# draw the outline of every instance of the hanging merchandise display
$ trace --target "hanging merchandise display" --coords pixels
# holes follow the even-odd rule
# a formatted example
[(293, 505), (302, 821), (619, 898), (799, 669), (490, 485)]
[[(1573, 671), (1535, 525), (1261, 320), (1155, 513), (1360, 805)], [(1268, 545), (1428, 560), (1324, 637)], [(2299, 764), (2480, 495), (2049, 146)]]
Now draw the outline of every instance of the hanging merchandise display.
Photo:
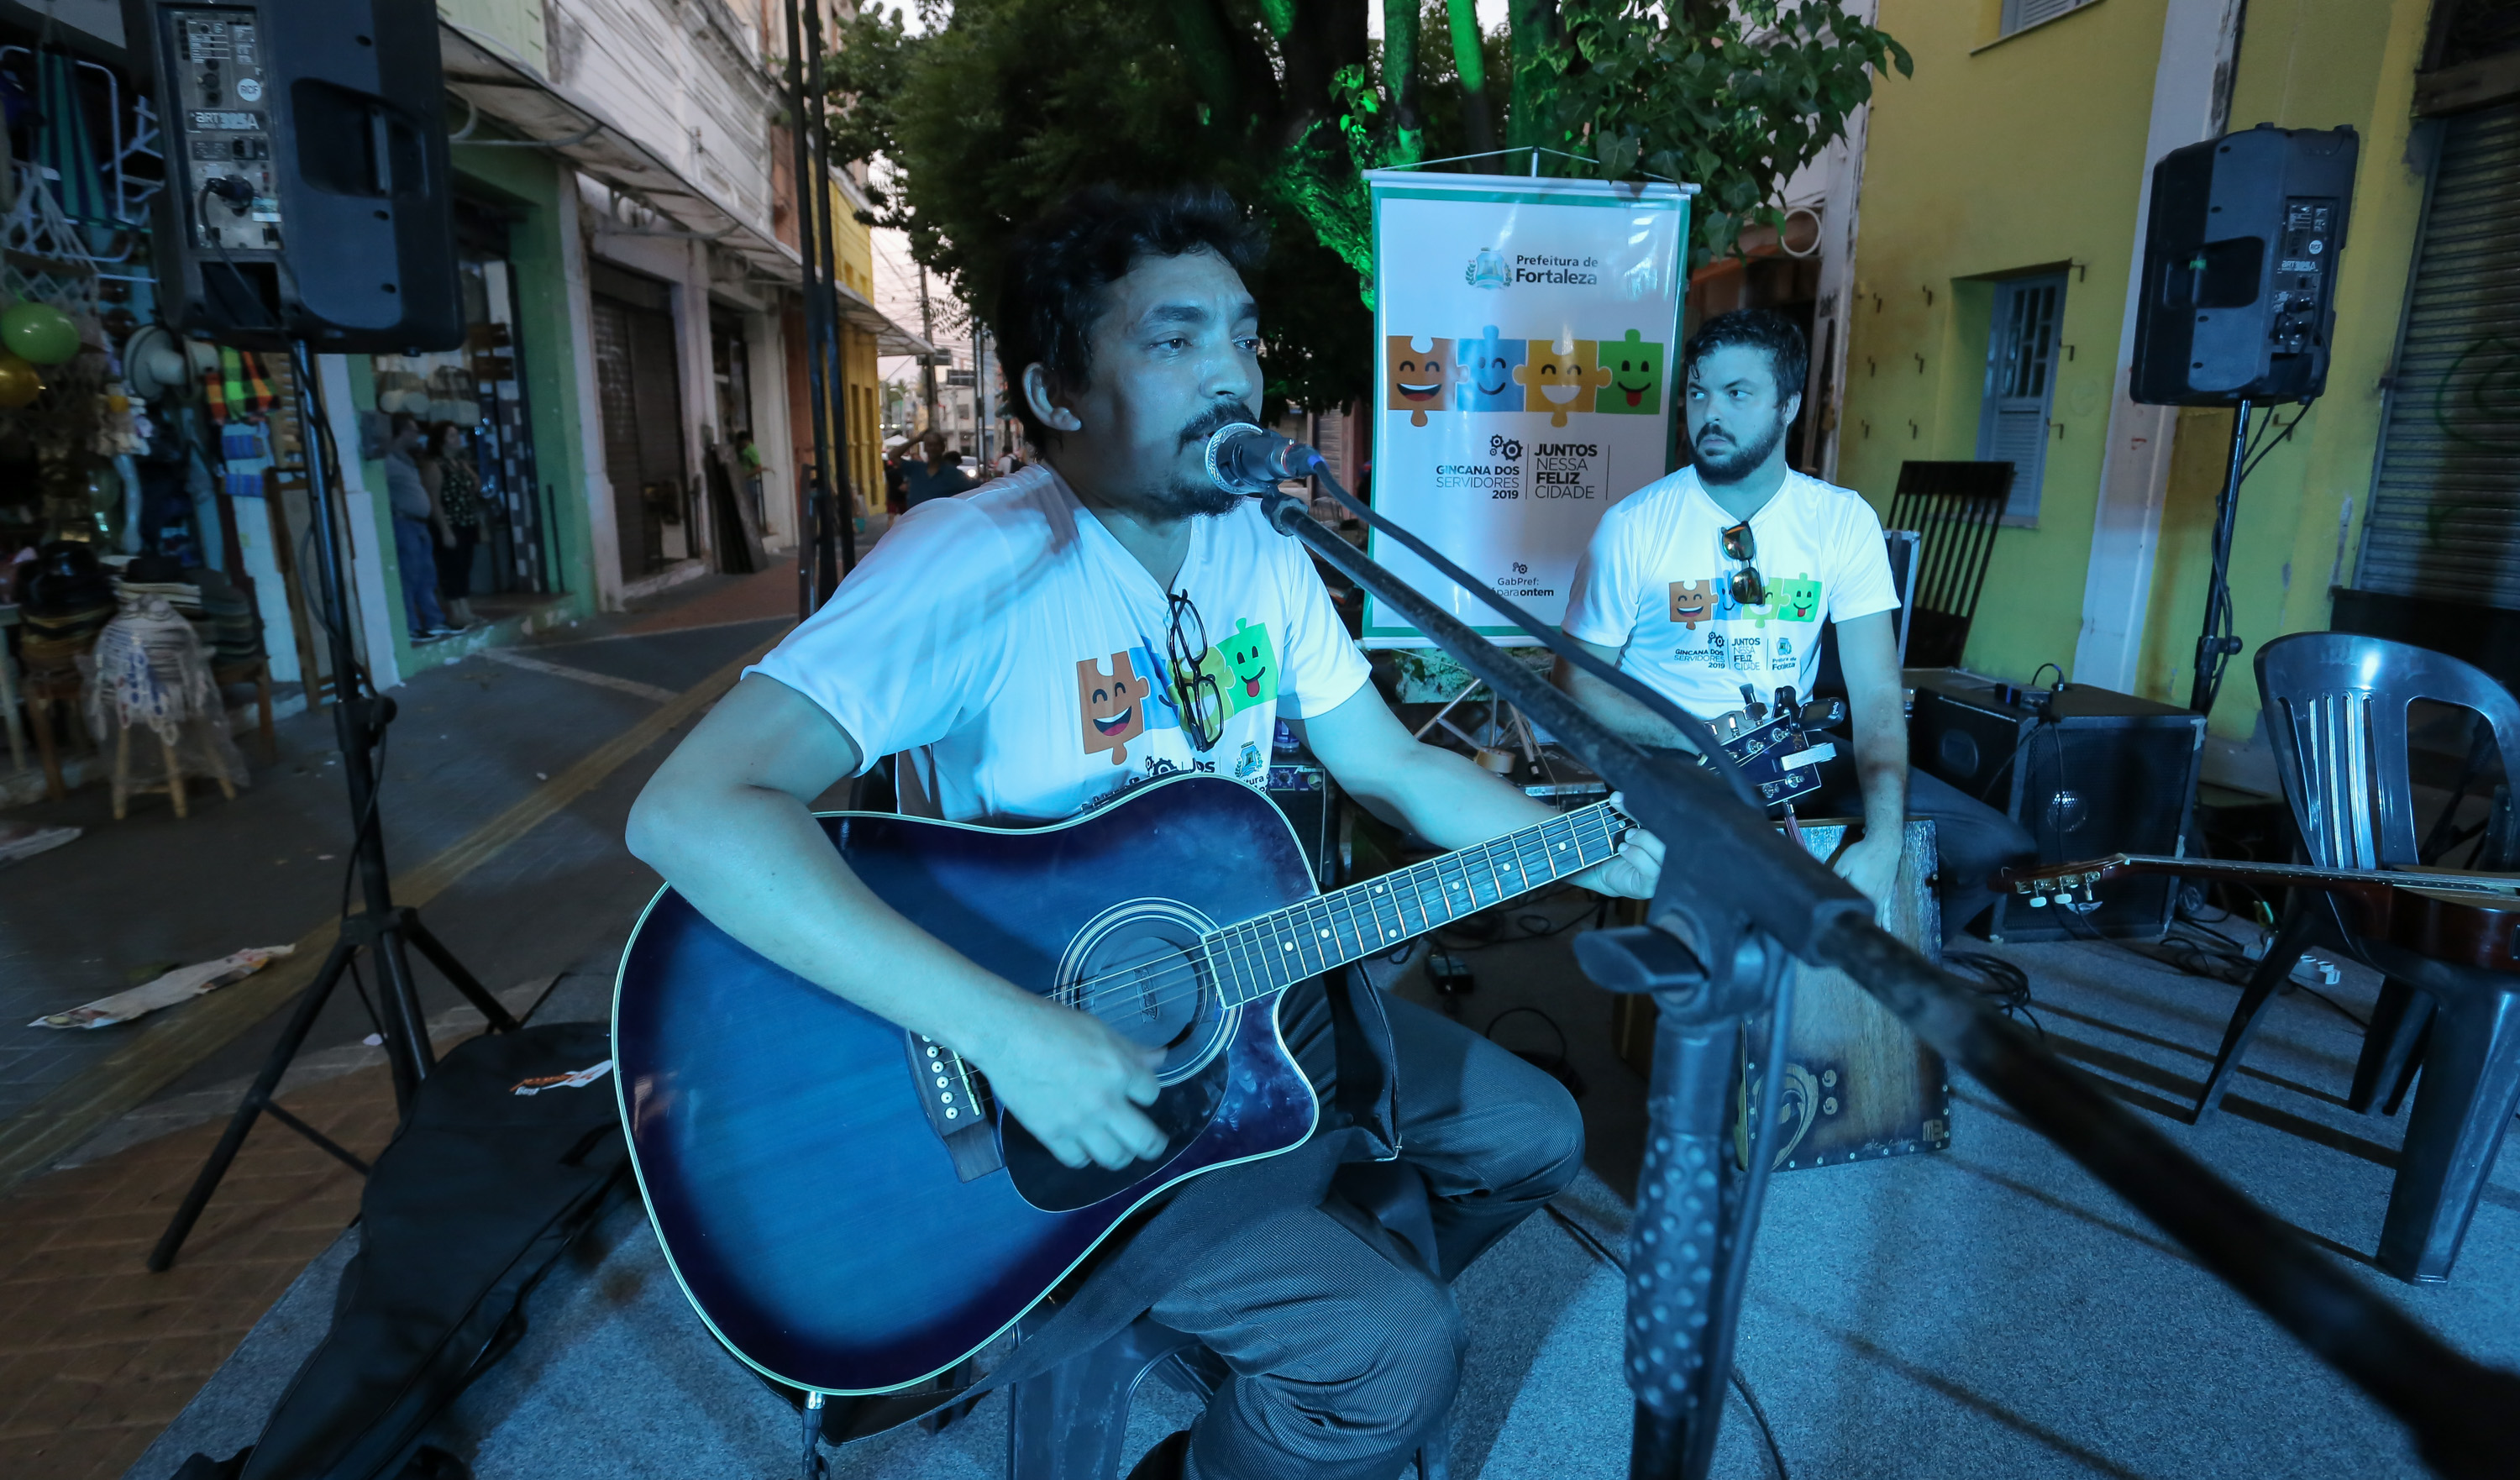
[[(1373, 237), (1378, 403), (1372, 495), (1375, 508), (1547, 622), (1561, 617), (1574, 566), (1606, 507), (1668, 471), (1676, 409), (1668, 375), (1676, 359), (1691, 187), (1388, 170), (1369, 172)], [(1508, 644), (1531, 641), (1481, 600), (1377, 534), (1368, 548), (1372, 558), (1485, 635)], [(1369, 596), (1362, 638), (1367, 647), (1425, 647), (1418, 631)]]

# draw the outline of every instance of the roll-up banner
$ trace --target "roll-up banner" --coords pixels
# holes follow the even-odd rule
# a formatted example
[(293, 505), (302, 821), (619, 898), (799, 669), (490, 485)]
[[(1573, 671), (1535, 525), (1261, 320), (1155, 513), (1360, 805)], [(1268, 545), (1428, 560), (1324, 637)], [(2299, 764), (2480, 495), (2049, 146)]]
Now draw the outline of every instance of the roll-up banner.
[[(1562, 617), (1574, 565), (1607, 506), (1665, 474), (1672, 446), (1683, 262), (1692, 186), (1382, 170), (1369, 172), (1373, 233), (1379, 422), (1371, 481), (1372, 504), (1471, 573), (1552, 624)], [(1482, 601), (1377, 532), (1368, 554), (1479, 632), (1508, 644), (1531, 641)], [(1428, 640), (1369, 595), (1362, 637), (1367, 648), (1424, 647)]]

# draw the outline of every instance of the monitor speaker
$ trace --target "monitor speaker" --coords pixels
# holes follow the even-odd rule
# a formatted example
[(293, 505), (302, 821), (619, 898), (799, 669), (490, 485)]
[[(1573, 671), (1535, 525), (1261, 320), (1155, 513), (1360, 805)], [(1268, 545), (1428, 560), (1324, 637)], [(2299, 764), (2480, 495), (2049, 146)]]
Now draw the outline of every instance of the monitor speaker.
[(154, 231), (163, 314), (180, 331), (243, 347), (276, 349), (303, 337), (320, 353), (451, 350), (463, 342), (435, 5), (429, 0), (266, 0), (217, 4), (123, 0), (125, 33), (136, 67), (158, 103), (169, 182), (157, 199)]
[(2344, 244), (2359, 147), (2354, 129), (2291, 130), (2266, 125), (2172, 151), (2154, 168), (2136, 333), (2131, 398), (2146, 405), (2216, 405), (2312, 398), (2322, 391), (2329, 362), (2337, 258)]
[[(2084, 860), (2121, 852), (2172, 856), (2185, 854), (2201, 758), (2205, 719), (2192, 712), (2090, 686), (2062, 687), (2040, 706), (2007, 700), (1996, 684), (1956, 670), (1909, 671), (1916, 695), (1911, 729), (1911, 763), (2014, 818), (2034, 839), (2043, 865)], [(2178, 879), (2141, 875), (2110, 884), (2094, 913), (2067, 919), (2055, 909), (2034, 909), (2015, 897), (1999, 899), (1990, 933), (2013, 941), (2100, 936), (2159, 938), (2172, 920)]]

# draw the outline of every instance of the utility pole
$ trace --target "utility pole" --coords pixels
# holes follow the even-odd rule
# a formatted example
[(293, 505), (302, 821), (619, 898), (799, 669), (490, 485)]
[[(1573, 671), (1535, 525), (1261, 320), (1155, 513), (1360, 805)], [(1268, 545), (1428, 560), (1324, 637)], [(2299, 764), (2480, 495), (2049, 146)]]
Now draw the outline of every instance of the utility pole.
[(938, 394), (932, 348), (934, 339), (933, 316), (926, 272), (922, 264), (920, 268), (919, 284), (922, 326), (922, 337), (931, 347), (930, 353), (921, 356), (922, 392), (927, 429), (938, 429), (937, 407)]
[(993, 462), (992, 437), (994, 426), (990, 416), (988, 393), (990, 336), (985, 326), (975, 324), (973, 332), (974, 364), (972, 396), (978, 457), (984, 477), (989, 475)]

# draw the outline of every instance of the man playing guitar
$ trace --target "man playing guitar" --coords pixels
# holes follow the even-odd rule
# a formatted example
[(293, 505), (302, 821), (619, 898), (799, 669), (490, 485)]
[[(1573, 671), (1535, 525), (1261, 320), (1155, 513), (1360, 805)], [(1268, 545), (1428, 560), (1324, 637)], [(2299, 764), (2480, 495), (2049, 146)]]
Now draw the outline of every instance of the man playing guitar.
[[(1685, 418), (1692, 465), (1648, 485), (1607, 510), (1573, 576), (1563, 630), (1596, 656), (1616, 664), (1702, 719), (1738, 707), (1743, 683), (1763, 694), (1781, 684), (1810, 695), (1822, 622), (1834, 622), (1853, 721), (1853, 767), (1831, 762), (1813, 809), (1864, 817), (1866, 832), (1837, 858), (1837, 872), (1877, 902), (1888, 896), (1898, 871), (1906, 816), (1935, 820), (1946, 940), (1995, 902), (1986, 880), (1997, 868), (2036, 857), (2035, 843), (2011, 819), (1926, 773), (1910, 771), (1901, 676), (1892, 622), (1897, 604), (1878, 517), (1858, 494), (1788, 470), (1784, 437), (1800, 407), (1809, 355), (1800, 330), (1772, 311), (1731, 312), (1706, 322), (1684, 348)], [(1553, 677), (1570, 695), (1631, 740), (1651, 746), (1686, 746), (1676, 728), (1617, 691), (1560, 660)]]
[[(657, 770), (630, 816), (629, 846), (715, 924), (786, 969), (957, 1052), (984, 1072), (1000, 1104), (1067, 1165), (1118, 1168), (1161, 1151), (1151, 1056), (1096, 1020), (992, 976), (884, 905), (845, 867), (807, 813), (824, 790), (893, 753), (906, 811), (996, 825), (1061, 820), (1165, 775), (1208, 771), (1262, 785), (1276, 717), (1300, 719), (1309, 746), (1354, 799), (1450, 849), (1548, 818), (1544, 806), (1449, 751), (1416, 742), (1386, 708), (1301, 547), (1268, 529), (1254, 502), (1216, 491), (1201, 466), (1206, 438), (1224, 425), (1261, 420), (1258, 312), (1242, 282), (1258, 241), (1233, 202), (1214, 191), (1148, 199), (1093, 190), (1027, 227), (1012, 249), (995, 323), (1036, 465), (905, 516), (818, 612), (754, 668)], [(1080, 1295), (1034, 1339), (1085, 1348), (1142, 1311), (1201, 1339), (1233, 1373), (1196, 1426), (1149, 1453), (1140, 1475), (1387, 1479), (1450, 1407), (1462, 1335), (1447, 1284), (1470, 1260), (1566, 1184), (1583, 1160), (1577, 1107), (1553, 1078), (1438, 1015), (1328, 976), (1286, 991), (1278, 1022), (1322, 1101), (1320, 1129), (1297, 1151), (1197, 1177), (1099, 1264)], [(1440, 1268), (1430, 1272), (1328, 1188), (1338, 1163), (1399, 1155), (1430, 1184)], [(1644, 834), (1580, 880), (1608, 894), (1649, 896), (1662, 848)]]

